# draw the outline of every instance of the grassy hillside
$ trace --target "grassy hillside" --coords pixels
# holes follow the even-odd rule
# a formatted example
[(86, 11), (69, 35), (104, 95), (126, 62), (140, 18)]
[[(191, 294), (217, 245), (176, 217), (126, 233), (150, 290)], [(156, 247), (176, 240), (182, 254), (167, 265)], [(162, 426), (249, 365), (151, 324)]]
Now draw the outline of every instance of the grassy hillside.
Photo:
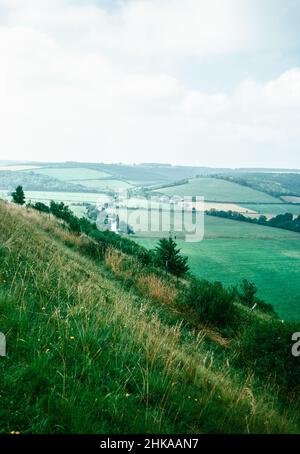
[(64, 181), (68, 181), (90, 179), (96, 179), (105, 178), (111, 176), (108, 173), (82, 167), (75, 168), (45, 167), (40, 167), (34, 171), (39, 174), (44, 175)]
[[(58, 221), (26, 208), (22, 208), (0, 201), (0, 329), (7, 335), (8, 355), (0, 360), (0, 387), (1, 391), (0, 434), (15, 431), (26, 433), (130, 433), (134, 432), (153, 433), (295, 433), (300, 431), (299, 414), (291, 403), (283, 404), (276, 388), (255, 378), (252, 372), (234, 366), (237, 344), (234, 338), (230, 341), (214, 328), (206, 325), (186, 309), (175, 304), (178, 283), (170, 276), (160, 277), (143, 268), (131, 258), (111, 249), (107, 250), (104, 257), (89, 258), (94, 243), (83, 235), (75, 237)], [(263, 316), (250, 314), (245, 308), (243, 318), (253, 325), (254, 321), (269, 323)]]
[(159, 189), (159, 192), (171, 196), (177, 195), (180, 196), (202, 196), (208, 201), (242, 203), (252, 202), (259, 203), (278, 203), (278, 200), (269, 195), (247, 187), (242, 186), (236, 183), (219, 179), (200, 177), (202, 178), (191, 179), (188, 183), (180, 185), (172, 186), (165, 188)]
[(285, 196), (289, 195), (294, 196), (300, 196), (300, 176), (299, 172), (288, 173), (288, 172), (279, 173), (271, 172), (257, 172), (259, 173), (251, 172), (235, 172), (231, 173), (221, 174), (219, 177), (234, 182), (265, 192), (274, 196)]
[(93, 178), (101, 178), (94, 173), (97, 172), (112, 175), (113, 178), (125, 180), (135, 183), (141, 182), (145, 185), (154, 184), (161, 184), (165, 182), (170, 182), (192, 177), (201, 174), (205, 175), (221, 171), (226, 169), (214, 169), (198, 167), (178, 166), (161, 165), (157, 164), (141, 165), (112, 164), (86, 163), (67, 162), (63, 163), (50, 164), (40, 163), (39, 170), (42, 173), (64, 179), (70, 175), (73, 180), (72, 174), (75, 175), (74, 179), (83, 180), (88, 173)]
[(32, 170), (28, 171), (8, 171), (0, 170), (0, 190), (9, 190), (11, 191), (17, 187), (15, 186), (22, 185), (25, 190), (38, 191), (42, 191), (46, 190), (49, 191), (72, 192), (90, 192), (91, 190), (80, 184), (75, 184), (69, 181), (63, 181), (49, 176), (36, 173)]
[(75, 180), (74, 183), (83, 185), (88, 188), (97, 190), (101, 191), (102, 190), (106, 190), (117, 191), (125, 189), (128, 189), (132, 187), (132, 185), (126, 181), (115, 179), (102, 179), (98, 180)]

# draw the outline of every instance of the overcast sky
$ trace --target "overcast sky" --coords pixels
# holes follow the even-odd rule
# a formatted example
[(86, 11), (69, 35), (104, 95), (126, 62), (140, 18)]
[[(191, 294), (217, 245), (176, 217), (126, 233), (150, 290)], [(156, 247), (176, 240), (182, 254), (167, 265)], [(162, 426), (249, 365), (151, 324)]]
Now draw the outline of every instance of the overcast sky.
[(100, 162), (166, 162), (207, 166), (300, 167), (300, 0), (0, 0), (0, 159), (55, 161), (71, 160)]

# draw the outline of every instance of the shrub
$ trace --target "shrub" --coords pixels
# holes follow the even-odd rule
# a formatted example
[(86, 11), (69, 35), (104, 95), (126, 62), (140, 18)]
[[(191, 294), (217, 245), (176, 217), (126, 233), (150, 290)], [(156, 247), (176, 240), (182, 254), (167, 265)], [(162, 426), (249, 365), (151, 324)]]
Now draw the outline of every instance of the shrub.
[(41, 202), (35, 202), (37, 203), (33, 204), (34, 205), (28, 204), (29, 207), (41, 212), (46, 213), (50, 213), (50, 208), (45, 204)]
[(176, 288), (169, 283), (167, 283), (154, 274), (144, 274), (137, 279), (137, 288), (145, 295), (149, 296), (154, 299), (160, 303), (167, 304), (171, 304), (175, 301), (176, 297)]
[(79, 218), (75, 216), (72, 212), (69, 207), (62, 202), (58, 203), (51, 201), (50, 204), (50, 212), (59, 219), (65, 221), (69, 228), (69, 229), (72, 233), (79, 234), (81, 233), (81, 226)]
[(249, 307), (252, 307), (255, 303), (255, 297), (257, 292), (257, 288), (255, 284), (245, 279), (244, 279), (240, 285), (241, 290), (239, 293), (239, 298), (241, 303)]
[(251, 308), (255, 306), (261, 311), (269, 314), (276, 318), (278, 318), (277, 314), (272, 305), (267, 303), (260, 299), (256, 295), (258, 290), (255, 284), (245, 279), (244, 279), (240, 285), (240, 290), (237, 290), (237, 295), (240, 303), (246, 306)]
[(228, 290), (219, 282), (210, 282), (193, 278), (190, 285), (185, 291), (184, 302), (194, 309), (198, 314), (200, 318), (204, 321), (222, 326), (233, 321), (235, 310), (234, 305), (235, 293), (233, 288)]

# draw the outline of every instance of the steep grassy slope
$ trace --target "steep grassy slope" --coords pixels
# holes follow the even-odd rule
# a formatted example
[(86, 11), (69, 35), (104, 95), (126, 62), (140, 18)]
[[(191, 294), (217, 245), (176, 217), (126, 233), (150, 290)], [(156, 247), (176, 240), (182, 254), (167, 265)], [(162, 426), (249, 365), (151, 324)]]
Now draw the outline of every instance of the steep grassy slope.
[(131, 286), (127, 288), (118, 276), (123, 273), (122, 258), (112, 250), (107, 254), (104, 261), (92, 261), (78, 252), (90, 244), (86, 237), (76, 237), (64, 230), (59, 222), (25, 208), (20, 208), (0, 201), (0, 328), (7, 336), (8, 356), (0, 359), (0, 433), (15, 431), (35, 433), (178, 432), (196, 432), (200, 433), (223, 432), (251, 433), (296, 432), (300, 430), (292, 409), (282, 409), (273, 389), (257, 387), (252, 375), (246, 377), (231, 368), (225, 340), (196, 325), (192, 326), (172, 308), (172, 287), (150, 275), (139, 281), (141, 290)]

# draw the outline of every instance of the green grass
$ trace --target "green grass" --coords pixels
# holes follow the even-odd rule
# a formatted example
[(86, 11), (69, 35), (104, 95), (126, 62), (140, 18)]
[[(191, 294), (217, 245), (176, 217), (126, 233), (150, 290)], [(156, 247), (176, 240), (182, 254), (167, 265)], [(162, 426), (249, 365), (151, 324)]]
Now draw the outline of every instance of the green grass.
[[(1, 395), (0, 418), (0, 434), (15, 431), (24, 433), (296, 433), (300, 431), (297, 413), (291, 408), (283, 409), (273, 390), (266, 386), (255, 388), (253, 378), (228, 367), (229, 363), (222, 359), (227, 350), (220, 351), (219, 361), (217, 346), (206, 342), (202, 333), (181, 322), (167, 306), (161, 308), (149, 295), (139, 293), (132, 287), (128, 290), (103, 262), (95, 263), (77, 252), (87, 239), (74, 236), (62, 228), (60, 223), (34, 211), (0, 202), (0, 328), (7, 336), (8, 355), (0, 360), (0, 383)], [(118, 265), (110, 257), (112, 269)]]
[(248, 186), (249, 187), (277, 196), (283, 196), (290, 195), (295, 196), (300, 195), (300, 176), (298, 171), (294, 172), (249, 172), (241, 172), (237, 171), (223, 174), (222, 177)]
[(97, 179), (91, 180), (93, 179), (89, 180), (74, 180), (73, 183), (82, 185), (88, 188), (91, 188), (97, 190), (108, 190), (117, 191), (119, 190), (131, 188), (132, 186), (131, 184), (125, 181), (116, 179), (106, 179), (100, 180), (102, 179), (95, 180)]
[[(260, 296), (273, 305), (280, 315), (286, 319), (299, 318), (300, 308), (299, 293), (300, 295), (300, 234), (278, 229), (235, 221), (205, 216), (205, 240), (198, 243), (190, 243), (178, 241), (183, 253), (188, 256), (192, 272), (201, 277), (212, 280), (219, 280), (228, 285), (235, 285), (245, 278), (251, 280), (257, 284)], [(154, 247), (159, 235), (153, 235), (157, 238), (135, 238), (138, 243), (150, 248)]]
[(44, 167), (34, 169), (34, 172), (40, 174), (59, 179), (59, 180), (66, 181), (103, 178), (109, 177), (110, 175), (109, 173), (95, 170), (83, 167), (83, 168), (78, 167), (70, 168), (64, 168)]
[(277, 199), (269, 195), (228, 181), (211, 178), (206, 178), (202, 178), (192, 179), (186, 184), (174, 186), (167, 188), (159, 189), (159, 192), (171, 196), (177, 195), (180, 196), (197, 196), (204, 197), (206, 201), (241, 203), (249, 202), (264, 203), (264, 202), (279, 203)]
[(291, 213), (295, 215), (300, 215), (300, 205), (287, 204), (283, 203), (284, 204), (269, 204), (271, 205), (257, 204), (252, 205), (250, 204), (243, 204), (244, 207), (252, 211), (252, 210), (258, 212), (258, 214), (277, 216), (278, 214)]

